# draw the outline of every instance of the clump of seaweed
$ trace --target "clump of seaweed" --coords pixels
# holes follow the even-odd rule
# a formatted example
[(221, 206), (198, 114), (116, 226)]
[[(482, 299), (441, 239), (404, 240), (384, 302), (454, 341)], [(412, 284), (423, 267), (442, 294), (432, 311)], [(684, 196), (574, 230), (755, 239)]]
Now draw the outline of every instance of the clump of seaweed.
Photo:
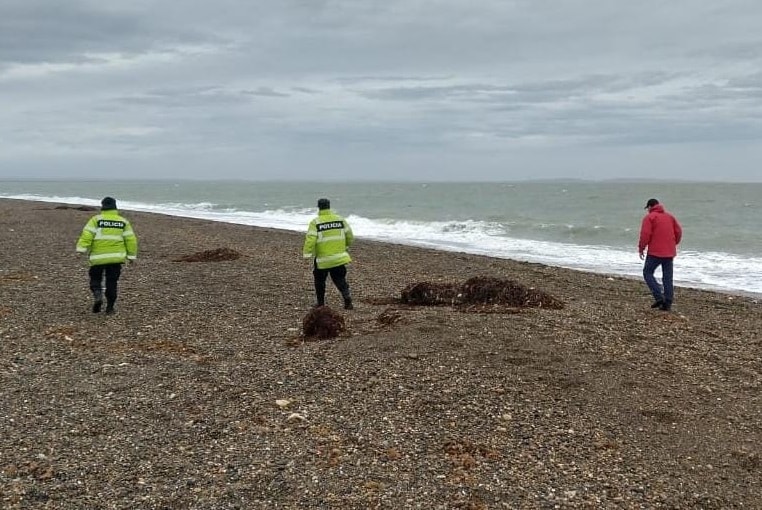
[(455, 284), (445, 283), (417, 282), (409, 285), (402, 290), (401, 297), (401, 303), (405, 304), (424, 305), (430, 306), (435, 305), (455, 304), (459, 296), (459, 289)]
[(560, 309), (565, 306), (560, 300), (543, 291), (532, 287), (528, 287), (511, 280), (488, 277), (474, 277), (467, 280), (461, 287), (462, 302), (472, 304), (499, 304), (517, 307), (537, 307), (555, 309)]
[(387, 308), (377, 316), (377, 320), (380, 324), (385, 325), (391, 325), (398, 322), (402, 320), (402, 316), (400, 312), (391, 308)]
[(309, 313), (303, 318), (303, 325), (302, 332), (305, 338), (327, 339), (336, 337), (341, 333), (345, 331), (345, 322), (343, 316), (327, 306), (318, 306), (311, 309)]
[(473, 305), (496, 305), (525, 308), (532, 307), (555, 309), (560, 309), (564, 307), (564, 303), (550, 294), (532, 287), (528, 287), (511, 280), (480, 276), (471, 278), (461, 285), (442, 283), (419, 282), (411, 284), (404, 288), (401, 294), (401, 304), (435, 306), (449, 305), (473, 307)]
[(89, 211), (87, 212), (97, 211), (97, 207), (83, 205), (79, 206), (62, 205), (58, 205), (53, 209), (60, 210), (68, 210)]
[(240, 252), (229, 248), (217, 248), (219, 249), (208, 250), (188, 255), (184, 255), (173, 260), (176, 262), (215, 262), (236, 260), (242, 256)]

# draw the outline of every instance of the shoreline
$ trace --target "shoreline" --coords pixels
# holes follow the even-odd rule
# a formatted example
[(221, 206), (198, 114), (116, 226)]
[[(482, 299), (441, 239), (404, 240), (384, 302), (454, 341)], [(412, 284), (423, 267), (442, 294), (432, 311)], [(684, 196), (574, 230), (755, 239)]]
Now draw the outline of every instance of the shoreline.
[[(396, 243), (384, 240), (380, 240), (358, 237), (366, 242), (372, 242), (409, 247), (440, 252), (446, 252), (471, 256), (481, 256), (501, 260), (508, 260), (521, 263), (538, 264), (548, 267), (554, 267), (565, 270), (576, 271), (616, 278), (623, 278), (643, 282), (642, 277), (635, 274), (613, 273), (602, 270), (598, 271), (588, 268), (582, 268), (560, 265), (553, 265), (542, 262), (538, 262), (465, 251), (459, 251), (455, 249), (439, 248), (427, 245), (414, 243)], [(756, 299), (762, 298), (762, 292), (759, 293), (745, 290), (698, 284), (694, 282), (681, 281), (676, 278), (675, 287), (679, 287), (718, 293), (734, 296)], [(189, 219), (271, 230), (280, 230), (284, 232), (297, 233), (301, 234), (301, 231), (274, 227), (238, 223), (199, 216), (176, 214), (163, 212), (126, 209), (122, 210), (142, 214), (153, 214), (184, 219)], [(30, 203), (43, 203), (63, 206), (74, 205), (97, 207), (87, 204), (68, 202), (59, 202), (52, 200), (31, 200), (0, 197), (0, 201), (7, 200)]]
[[(753, 299), (677, 286), (674, 314), (650, 310), (651, 299), (643, 282), (532, 263), (357, 240), (348, 274), (356, 309), (343, 313), (347, 331), (333, 340), (311, 341), (298, 335), (314, 300), (311, 266), (301, 258), (303, 233), (127, 211), (141, 245), (136, 264), (124, 266), (115, 316), (91, 313), (86, 263), (74, 253), (75, 242), (92, 211), (56, 208), (54, 203), (0, 201), (0, 457), (0, 506), (14, 510), (44, 503), (51, 507), (82, 508), (356, 508), (760, 508), (762, 497), (762, 307)], [(413, 282), (457, 283), (476, 276), (510, 279), (551, 294), (565, 304), (561, 309), (472, 310), (447, 306), (405, 306), (398, 303), (401, 290)], [(178, 262), (183, 256), (220, 247), (236, 250), (241, 258), (222, 262)], [(329, 283), (327, 304), (339, 309), (340, 295)]]

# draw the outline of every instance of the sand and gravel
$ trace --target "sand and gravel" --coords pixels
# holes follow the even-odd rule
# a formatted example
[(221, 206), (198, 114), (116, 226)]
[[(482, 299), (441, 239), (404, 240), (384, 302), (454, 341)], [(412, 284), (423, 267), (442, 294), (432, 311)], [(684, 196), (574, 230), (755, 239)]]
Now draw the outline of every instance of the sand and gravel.
[[(301, 258), (302, 235), (298, 233), (125, 211), (141, 239), (139, 262), (124, 268), (115, 316), (91, 313), (85, 263), (73, 249), (90, 211), (51, 204), (0, 199), (0, 507), (72, 509), (285, 509), (702, 508), (707, 509), (762, 508), (762, 308), (759, 299), (678, 287), (673, 313), (653, 311), (643, 282), (527, 263), (358, 240), (348, 278), (355, 296), (355, 310), (343, 311), (337, 290), (329, 287), (328, 304), (344, 316), (346, 331), (338, 338), (313, 342), (300, 336), (302, 321), (314, 301), (309, 263)], [(459, 283), (476, 276), (511, 279), (562, 300), (562, 309), (400, 305), (400, 291), (413, 282)], [(241, 255), (227, 260), (180, 261), (211, 250)]]

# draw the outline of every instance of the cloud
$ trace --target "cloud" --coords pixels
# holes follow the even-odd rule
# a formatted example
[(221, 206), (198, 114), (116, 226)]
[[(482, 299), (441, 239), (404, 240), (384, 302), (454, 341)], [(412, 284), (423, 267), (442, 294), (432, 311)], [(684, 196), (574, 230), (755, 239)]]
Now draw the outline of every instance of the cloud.
[(145, 13), (109, 8), (110, 2), (84, 2), (80, 0), (69, 0), (62, 2), (35, 0), (5, 0), (0, 7), (0, 62), (6, 64), (74, 64), (86, 63), (93, 60), (92, 55), (117, 54), (126, 57), (148, 53), (158, 47), (207, 44), (214, 39), (211, 35), (191, 30), (173, 28), (168, 24), (157, 24)]
[[(67, 172), (88, 173), (88, 158), (110, 158), (170, 175), (178, 168), (193, 168), (201, 174), (210, 153), (227, 165), (211, 164), (215, 175), (270, 176), (269, 167), (298, 177), (304, 164), (349, 176), (394, 167), (409, 178), (441, 169), (443, 177), (459, 176), (455, 164), (468, 165), (469, 176), (500, 177), (502, 168), (516, 161), (535, 166), (526, 175), (549, 175), (562, 165), (570, 178), (596, 169), (599, 176), (630, 171), (632, 166), (614, 164), (615, 154), (639, 158), (647, 165), (668, 165), (670, 150), (675, 161), (686, 161), (688, 145), (699, 153), (733, 155), (726, 148), (740, 144), (754, 152), (761, 145), (762, 43), (756, 22), (762, 15), (762, 5), (750, 0), (700, 4), (691, 1), (618, 3), (605, 0), (534, 1), (474, 0), (284, 0), (279, 2), (142, 0), (115, 3), (92, 0), (4, 0), (0, 10), (0, 176), (45, 167), (40, 161), (58, 158)], [(730, 164), (741, 178), (759, 178), (755, 163), (739, 152)], [(697, 176), (712, 177), (714, 169), (691, 158)], [(584, 155), (597, 162), (610, 157), (611, 164), (584, 165)]]

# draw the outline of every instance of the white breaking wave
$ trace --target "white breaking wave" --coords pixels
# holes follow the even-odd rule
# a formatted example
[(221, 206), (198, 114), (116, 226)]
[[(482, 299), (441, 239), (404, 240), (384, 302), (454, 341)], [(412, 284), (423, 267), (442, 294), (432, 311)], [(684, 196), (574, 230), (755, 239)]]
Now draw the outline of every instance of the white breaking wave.
[[(642, 264), (635, 246), (629, 251), (614, 247), (541, 241), (508, 237), (508, 229), (501, 224), (479, 221), (422, 222), (374, 219), (349, 214), (348, 219), (356, 236), (379, 241), (524, 261), (607, 274), (641, 276)], [(676, 258), (675, 283), (701, 288), (762, 294), (762, 257), (746, 257), (720, 252), (702, 252), (684, 251)], [(256, 212), (231, 209), (217, 209), (214, 203), (204, 202), (193, 204), (172, 203), (154, 204), (125, 201), (119, 201), (120, 209), (157, 213), (229, 223), (303, 232), (315, 214), (314, 209), (287, 210), (279, 209)], [(23, 195), (0, 195), (6, 198), (48, 202), (100, 206), (100, 200), (79, 197)]]

